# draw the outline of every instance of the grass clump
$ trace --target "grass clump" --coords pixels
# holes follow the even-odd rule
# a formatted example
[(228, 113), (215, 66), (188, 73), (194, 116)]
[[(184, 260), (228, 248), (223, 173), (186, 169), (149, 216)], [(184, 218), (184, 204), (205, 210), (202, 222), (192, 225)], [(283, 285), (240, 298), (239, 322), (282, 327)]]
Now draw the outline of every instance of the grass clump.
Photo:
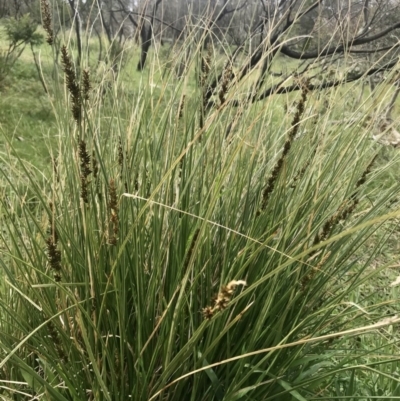
[[(225, 71), (218, 96), (220, 107), (207, 107), (205, 78), (193, 92), (184, 83), (193, 80), (191, 68), (179, 82), (170, 72), (157, 82), (157, 93), (150, 84), (154, 77), (138, 86), (134, 95), (116, 80), (106, 94), (83, 69), (81, 85), (67, 47), (63, 47), (62, 56), (67, 92), (58, 88), (54, 107), (59, 141), (56, 149), (50, 145), (49, 172), (40, 175), (15, 152), (3, 156), (1, 210), (0, 264), (4, 277), (0, 296), (1, 396), (21, 400), (27, 397), (46, 400), (293, 400), (375, 396), (374, 390), (386, 398), (396, 393), (398, 363), (396, 339), (388, 334), (398, 321), (395, 306), (386, 317), (387, 307), (361, 295), (362, 289), (380, 270), (369, 267), (379, 249), (365, 246), (380, 225), (399, 215), (388, 203), (400, 189), (396, 180), (379, 185), (386, 177), (387, 163), (379, 160), (379, 150), (362, 125), (330, 124), (333, 107), (318, 117), (318, 101), (305, 82), (293, 116), (275, 120), (280, 107), (274, 99), (253, 103), (248, 95), (241, 105), (229, 102), (243, 90), (234, 84), (232, 71)], [(208, 60), (201, 72), (210, 74), (213, 60)], [(334, 100), (336, 88), (322, 94)], [(362, 113), (372, 111), (365, 102)], [(205, 55), (197, 54), (200, 66)]]

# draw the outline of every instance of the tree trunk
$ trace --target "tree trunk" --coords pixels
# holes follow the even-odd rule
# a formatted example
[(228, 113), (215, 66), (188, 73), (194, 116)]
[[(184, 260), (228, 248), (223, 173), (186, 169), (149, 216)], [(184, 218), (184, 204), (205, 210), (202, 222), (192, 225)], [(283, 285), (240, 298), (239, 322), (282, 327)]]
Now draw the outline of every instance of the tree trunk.
[(146, 60), (147, 59), (148, 51), (151, 45), (152, 27), (150, 26), (148, 30), (144, 25), (142, 25), (140, 33), (141, 39), (141, 52), (140, 59), (138, 63), (137, 68), (138, 71), (142, 71), (144, 69)]
[(151, 20), (150, 20), (148, 29), (146, 29), (144, 18), (142, 18), (140, 29), (141, 45), (141, 54), (140, 59), (137, 66), (137, 71), (142, 71), (144, 68), (148, 53), (150, 47), (152, 42), (153, 30), (154, 18), (157, 11), (158, 7), (162, 0), (157, 0), (153, 8), (152, 13)]

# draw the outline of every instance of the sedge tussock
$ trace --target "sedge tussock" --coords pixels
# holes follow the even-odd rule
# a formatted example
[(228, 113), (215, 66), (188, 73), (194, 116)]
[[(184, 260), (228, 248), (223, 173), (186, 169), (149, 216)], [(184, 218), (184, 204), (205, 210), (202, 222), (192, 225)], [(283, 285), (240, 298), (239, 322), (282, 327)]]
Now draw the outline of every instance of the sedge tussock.
[[(321, 117), (321, 101), (344, 94), (334, 88), (321, 89), (317, 99), (315, 80), (298, 79), (316, 73), (312, 64), (302, 74), (279, 77), (276, 62), (265, 53), (246, 77), (232, 77), (232, 69), (242, 71), (243, 60), (256, 60), (246, 49), (233, 55), (230, 48), (221, 50), (218, 35), (214, 36), (214, 57), (197, 34), (192, 47), (186, 46), (188, 66), (181, 79), (176, 78), (173, 63), (163, 63), (170, 55), (151, 38), (158, 62), (136, 77), (130, 69), (112, 68), (110, 59), (87, 72), (75, 61), (77, 34), (72, 28), (69, 35), (71, 46), (66, 52), (52, 92), (57, 130), (49, 131), (49, 154), (56, 156), (46, 170), (25, 178), (31, 171), (17, 160), (8, 170), (0, 169), (7, 182), (1, 192), (0, 268), (7, 277), (1, 285), (0, 369), (6, 380), (34, 377), (34, 384), (14, 385), (14, 389), (26, 391), (28, 398), (44, 396), (53, 399), (113, 399), (145, 401), (162, 398), (166, 401), (185, 399), (189, 390), (194, 400), (206, 394), (213, 401), (243, 394), (254, 400), (293, 395), (275, 377), (295, 379), (296, 389), (303, 398), (318, 391), (320, 398), (331, 399), (330, 382), (349, 383), (348, 376), (354, 373), (356, 384), (366, 372), (358, 366), (372, 366), (384, 353), (398, 355), (394, 340), (380, 353), (375, 343), (352, 359), (351, 337), (356, 332), (345, 332), (384, 317), (396, 300), (365, 297), (363, 287), (384, 270), (369, 268), (378, 264), (380, 244), (373, 249), (369, 245), (382, 223), (399, 215), (399, 211), (388, 213), (387, 204), (398, 192), (398, 182), (385, 184), (384, 161), (378, 156), (379, 167), (371, 173), (371, 155), (380, 153), (364, 128), (330, 120), (341, 112), (334, 98)], [(253, 367), (272, 376), (257, 386)], [(283, 103), (294, 105), (290, 118), (283, 113)], [(181, 381), (199, 367), (206, 373)], [(204, 128), (199, 131), (199, 109), (204, 115)], [(370, 333), (381, 341), (384, 336), (374, 327)], [(318, 375), (300, 375), (318, 367)], [(76, 99), (78, 107), (72, 119), (71, 107)], [(102, 94), (102, 83), (107, 82), (108, 90)], [(148, 20), (142, 20), (144, 28), (151, 28)], [(265, 77), (260, 79), (260, 68), (265, 68)], [(83, 37), (83, 48), (92, 37)], [(57, 206), (48, 209), (48, 198)], [(376, 383), (377, 371), (368, 383)], [(350, 363), (343, 369), (343, 357)], [(66, 111), (64, 95), (69, 98)]]

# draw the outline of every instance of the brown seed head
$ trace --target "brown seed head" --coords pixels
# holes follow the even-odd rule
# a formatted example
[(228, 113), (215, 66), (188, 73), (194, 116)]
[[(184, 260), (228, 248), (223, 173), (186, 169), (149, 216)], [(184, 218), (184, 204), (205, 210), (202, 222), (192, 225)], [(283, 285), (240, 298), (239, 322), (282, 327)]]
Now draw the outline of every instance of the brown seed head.
[(214, 315), (214, 309), (212, 307), (208, 306), (202, 309), (202, 311), (203, 317), (208, 320), (210, 320)]
[(46, 42), (51, 46), (54, 42), (54, 33), (52, 27), (52, 18), (50, 10), (50, 6), (48, 2), (48, 0), (41, 0), (41, 9), (42, 15), (43, 27), (47, 34)]
[(121, 180), (123, 177), (124, 157), (122, 142), (121, 136), (120, 138), (119, 136), (118, 145), (118, 163), (120, 167), (120, 174)]
[(358, 188), (364, 184), (366, 182), (367, 176), (371, 171), (374, 163), (377, 157), (377, 155), (375, 155), (364, 171), (362, 175), (359, 179), (356, 184), (356, 188)]
[(232, 67), (230, 63), (227, 63), (224, 68), (224, 70), (222, 76), (221, 86), (218, 94), (220, 102), (220, 106), (224, 104), (226, 100), (225, 97), (228, 91), (228, 87), (233, 77)]
[(185, 102), (186, 97), (185, 94), (183, 94), (179, 105), (178, 118), (179, 119), (181, 119), (183, 115), (183, 113)]
[(108, 241), (110, 245), (115, 245), (117, 244), (119, 229), (119, 218), (118, 211), (119, 213), (118, 202), (117, 191), (115, 182), (112, 178), (109, 183), (109, 200), (108, 204), (110, 216), (109, 229), (109, 237)]
[(261, 211), (266, 209), (270, 196), (273, 191), (280, 172), (283, 166), (284, 161), (289, 152), (291, 148), (292, 143), (297, 133), (299, 128), (302, 115), (303, 115), (307, 98), (309, 84), (309, 80), (305, 80), (300, 83), (302, 90), (301, 94), (301, 98), (297, 104), (296, 108), (296, 112), (291, 125), (291, 130), (290, 130), (283, 147), (282, 153), (280, 157), (276, 163), (272, 171), (262, 192), (262, 197), (261, 206), (257, 213), (257, 216), (261, 214)]
[(96, 154), (94, 150), (93, 149), (92, 156), (92, 169), (94, 178), (97, 178), (98, 176), (98, 171), (99, 171), (98, 167), (98, 163), (96, 158)]
[(66, 80), (66, 84), (72, 100), (72, 113), (74, 118), (76, 122), (80, 122), (81, 118), (81, 96), (79, 84), (77, 82), (75, 70), (67, 49), (64, 44), (61, 49), (61, 59), (64, 69)]
[(226, 285), (227, 286), (222, 286), (220, 291), (214, 300), (214, 306), (212, 307), (208, 306), (202, 310), (204, 318), (209, 319), (213, 316), (215, 312), (222, 311), (227, 308), (228, 305), (231, 300), (235, 290), (238, 285), (246, 286), (246, 282), (242, 280), (233, 280)]
[(90, 100), (89, 99), (90, 91), (91, 90), (90, 73), (88, 69), (84, 69), (82, 72), (82, 98), (86, 101)]
[(60, 276), (61, 268), (61, 251), (57, 249), (57, 243), (55, 240), (54, 236), (51, 236), (46, 239), (47, 253), (48, 261), (51, 269), (52, 269), (54, 274), (54, 278), (57, 282), (61, 281), (61, 274)]
[(230, 298), (226, 297), (218, 297), (216, 301), (214, 306), (215, 310), (220, 311), (221, 311), (227, 308), (228, 304), (230, 300)]
[(91, 174), (90, 163), (91, 163), (90, 156), (87, 150), (87, 146), (85, 141), (80, 139), (79, 144), (79, 153), (80, 163), (81, 173), (86, 177), (87, 177)]

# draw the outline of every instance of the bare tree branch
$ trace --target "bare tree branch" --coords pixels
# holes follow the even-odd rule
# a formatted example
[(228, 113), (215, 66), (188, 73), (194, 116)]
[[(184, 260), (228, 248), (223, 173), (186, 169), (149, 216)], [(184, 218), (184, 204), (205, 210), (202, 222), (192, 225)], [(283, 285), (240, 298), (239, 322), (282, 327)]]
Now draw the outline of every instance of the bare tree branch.
[[(398, 60), (394, 60), (379, 67), (370, 68), (366, 71), (355, 74), (348, 75), (343, 79), (336, 79), (316, 84), (309, 84), (308, 88), (310, 91), (317, 90), (321, 90), (336, 87), (344, 84), (353, 82), (365, 77), (373, 75), (377, 73), (391, 70), (398, 64)], [(259, 101), (264, 99), (272, 95), (279, 94), (285, 94), (301, 90), (302, 86), (298, 83), (288, 86), (282, 86), (282, 84), (273, 85), (257, 97), (254, 101)], [(233, 105), (237, 106), (241, 103), (237, 101), (233, 101)]]
[[(122, 12), (126, 14), (132, 23), (135, 27), (138, 27), (137, 23), (132, 17), (132, 15), (139, 16), (140, 16), (146, 19), (151, 20), (152, 16), (147, 14), (143, 14), (133, 11), (126, 10), (123, 5), (121, 1), (122, 0), (118, 0), (122, 8), (113, 11), (118, 12)], [(179, 33), (179, 35), (183, 31), (179, 29), (170, 23), (166, 22), (159, 18), (154, 16), (153, 20), (158, 22)], [(175, 20), (178, 21), (179, 19)]]
[(389, 33), (395, 30), (400, 28), (400, 22), (392, 25), (380, 32), (374, 35), (351, 40), (344, 44), (332, 46), (332, 45), (322, 50), (315, 50), (307, 53), (301, 52), (296, 51), (291, 49), (286, 45), (281, 46), (281, 52), (289, 57), (297, 59), (314, 59), (319, 57), (323, 57), (335, 54), (342, 53), (346, 52), (352, 46), (357, 46), (365, 44), (371, 43), (385, 36)]

